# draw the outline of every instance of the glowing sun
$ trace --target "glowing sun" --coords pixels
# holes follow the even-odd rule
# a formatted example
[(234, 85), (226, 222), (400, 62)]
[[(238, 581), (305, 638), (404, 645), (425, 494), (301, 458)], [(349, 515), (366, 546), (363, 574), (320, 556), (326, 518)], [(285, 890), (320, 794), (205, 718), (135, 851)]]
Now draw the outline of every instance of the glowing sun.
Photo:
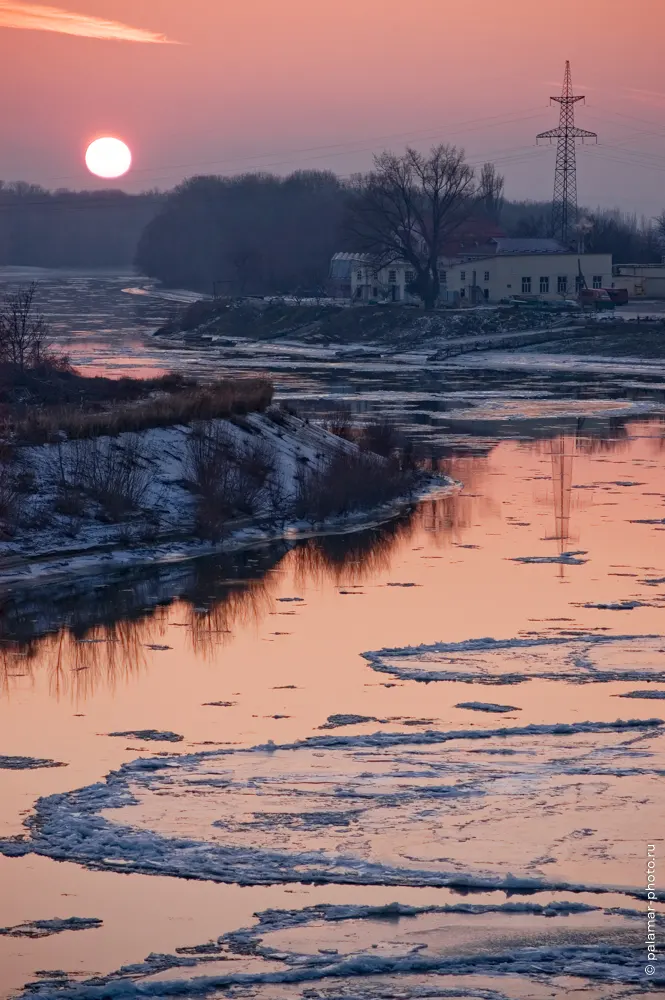
[(112, 137), (103, 137), (95, 140), (88, 146), (85, 156), (86, 166), (91, 173), (102, 178), (111, 179), (120, 177), (127, 173), (131, 165), (132, 157), (129, 147), (122, 140)]

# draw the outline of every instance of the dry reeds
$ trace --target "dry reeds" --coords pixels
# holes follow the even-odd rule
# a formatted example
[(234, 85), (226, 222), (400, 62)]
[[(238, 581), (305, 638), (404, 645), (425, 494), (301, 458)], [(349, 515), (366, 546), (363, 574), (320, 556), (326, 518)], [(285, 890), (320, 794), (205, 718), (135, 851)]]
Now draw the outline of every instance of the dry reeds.
[(20, 415), (6, 414), (0, 435), (20, 445), (36, 445), (53, 442), (63, 438), (81, 439), (140, 432), (148, 429), (229, 417), (233, 415), (265, 410), (272, 400), (273, 386), (262, 377), (220, 381), (208, 386), (197, 386), (129, 403), (115, 403), (111, 408), (94, 411), (72, 405), (39, 408)]

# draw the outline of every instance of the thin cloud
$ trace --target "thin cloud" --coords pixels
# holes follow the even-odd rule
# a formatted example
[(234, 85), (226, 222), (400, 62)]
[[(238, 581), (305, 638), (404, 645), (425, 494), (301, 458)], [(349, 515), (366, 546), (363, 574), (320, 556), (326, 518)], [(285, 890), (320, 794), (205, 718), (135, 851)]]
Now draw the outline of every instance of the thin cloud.
[(83, 37), (119, 41), (158, 44), (167, 44), (171, 41), (162, 34), (139, 28), (132, 27), (123, 23), (69, 11), (56, 7), (35, 4), (18, 0), (0, 0), (0, 28), (8, 28), (54, 32)]

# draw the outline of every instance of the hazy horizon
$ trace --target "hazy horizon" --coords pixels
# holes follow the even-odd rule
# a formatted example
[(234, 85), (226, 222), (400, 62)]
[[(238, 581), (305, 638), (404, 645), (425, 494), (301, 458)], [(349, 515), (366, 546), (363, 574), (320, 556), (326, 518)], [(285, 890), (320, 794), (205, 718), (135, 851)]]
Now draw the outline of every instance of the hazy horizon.
[[(492, 159), (505, 175), (507, 198), (549, 200), (552, 191), (555, 147), (536, 148), (535, 134), (557, 124), (558, 106), (549, 107), (549, 96), (560, 91), (565, 59), (571, 59), (575, 92), (587, 94), (587, 106), (578, 106), (578, 125), (599, 133), (599, 146), (579, 149), (578, 172), (579, 203), (653, 215), (665, 208), (660, 174), (665, 168), (665, 129), (658, 123), (665, 108), (665, 73), (656, 40), (665, 24), (665, 13), (644, 0), (637, 0), (628, 19), (618, 0), (587, 0), (582, 10), (571, 0), (537, 7), (520, 0), (499, 6), (487, 0), (447, 10), (436, 0), (415, 0), (408, 6), (390, 0), (336, 1), (284, 0), (278, 7), (263, 0), (248, 0), (240, 9), (210, 0), (194, 0), (185, 7), (174, 0), (138, 6), (126, 0), (66, 0), (63, 7), (0, 0), (0, 43), (8, 77), (15, 85), (0, 97), (5, 141), (0, 149), (0, 178), (75, 189), (119, 188), (130, 192), (170, 188), (191, 174), (267, 170), (280, 174), (300, 168), (330, 169), (343, 176), (370, 167), (373, 152), (410, 143), (421, 149), (444, 140), (464, 147), (472, 164)], [(105, 133), (123, 137), (134, 153), (134, 169), (116, 184), (95, 180), (84, 168), (83, 153), (90, 139)]]

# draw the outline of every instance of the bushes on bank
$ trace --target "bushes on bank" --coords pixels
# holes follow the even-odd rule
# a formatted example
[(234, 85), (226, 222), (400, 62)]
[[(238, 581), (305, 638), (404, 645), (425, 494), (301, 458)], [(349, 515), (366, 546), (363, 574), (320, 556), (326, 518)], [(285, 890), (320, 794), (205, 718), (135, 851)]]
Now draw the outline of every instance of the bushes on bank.
[(129, 436), (119, 443), (110, 438), (78, 440), (69, 446), (65, 456), (63, 447), (58, 448), (55, 471), (58, 491), (56, 511), (71, 516), (82, 516), (88, 500), (99, 504), (106, 517), (112, 521), (120, 521), (141, 509), (150, 486), (150, 473), (147, 456), (139, 437)]
[(252, 442), (243, 446), (238, 445), (225, 428), (218, 425), (200, 425), (195, 427), (190, 437), (185, 465), (185, 476), (195, 496), (195, 531), (201, 538), (216, 539), (222, 536), (229, 521), (238, 517), (258, 517), (275, 511), (275, 498), (279, 487), (275, 456), (264, 441)]
[(337, 452), (329, 459), (313, 468), (303, 467), (299, 470), (294, 510), (296, 516), (303, 519), (317, 521), (375, 507), (400, 497), (406, 496), (414, 490), (418, 478), (413, 470), (404, 467), (397, 458), (384, 459), (373, 453), (357, 450), (345, 449)]

